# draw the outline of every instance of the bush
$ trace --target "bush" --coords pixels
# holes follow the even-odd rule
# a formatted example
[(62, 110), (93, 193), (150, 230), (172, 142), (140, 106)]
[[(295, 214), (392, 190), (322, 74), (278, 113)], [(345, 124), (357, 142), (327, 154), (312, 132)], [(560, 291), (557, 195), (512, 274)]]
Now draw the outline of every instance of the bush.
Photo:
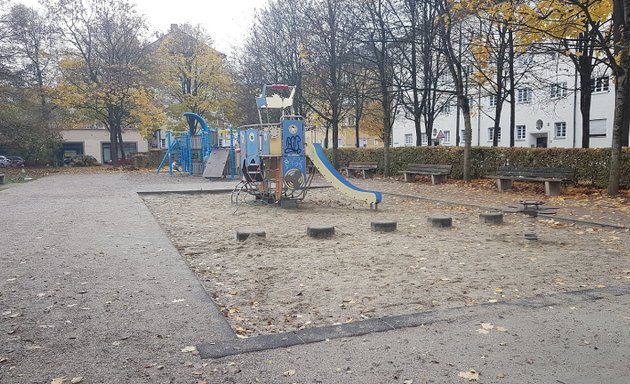
[[(471, 178), (479, 178), (494, 174), (500, 166), (507, 165), (521, 167), (567, 167), (575, 169), (578, 181), (604, 189), (608, 183), (609, 172), (608, 167), (612, 150), (608, 148), (585, 149), (563, 148), (515, 148), (493, 147), (472, 147), (471, 152)], [(443, 164), (452, 164), (451, 178), (463, 179), (463, 147), (448, 147), (444, 146), (430, 147), (397, 147), (389, 149), (390, 159), (390, 174), (395, 175), (410, 163)], [(373, 149), (340, 148), (337, 153), (338, 167), (347, 166), (350, 161), (376, 161), (379, 165), (378, 172), (383, 173), (383, 148)], [(621, 158), (621, 169), (620, 186), (624, 188), (630, 188), (630, 152), (629, 148), (623, 148)], [(326, 155), (331, 159), (332, 150), (326, 149)]]
[(68, 160), (67, 164), (71, 166), (85, 167), (90, 166), (94, 166), (99, 164), (98, 162), (93, 156), (89, 155), (78, 155)]

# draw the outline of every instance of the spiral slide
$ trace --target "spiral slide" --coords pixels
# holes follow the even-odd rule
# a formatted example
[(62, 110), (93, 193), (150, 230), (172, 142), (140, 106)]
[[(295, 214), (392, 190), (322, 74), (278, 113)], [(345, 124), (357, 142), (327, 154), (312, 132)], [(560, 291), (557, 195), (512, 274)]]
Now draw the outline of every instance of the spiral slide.
[(365, 190), (355, 186), (347, 180), (334, 168), (325, 155), (321, 144), (316, 144), (306, 143), (305, 148), (306, 156), (310, 159), (318, 170), (324, 177), (335, 188), (339, 191), (354, 199), (365, 201), (376, 208), (378, 204), (382, 201), (382, 196), (381, 192)]

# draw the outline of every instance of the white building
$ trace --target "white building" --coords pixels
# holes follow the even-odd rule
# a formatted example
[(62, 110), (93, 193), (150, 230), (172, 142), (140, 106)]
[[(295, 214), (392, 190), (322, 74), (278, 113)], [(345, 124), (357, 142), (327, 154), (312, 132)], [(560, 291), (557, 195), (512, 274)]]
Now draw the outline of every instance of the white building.
[[(571, 64), (558, 59), (545, 62), (544, 80), (533, 85), (517, 87), (516, 96), (517, 102), (515, 116), (515, 147), (547, 147), (580, 148), (582, 141), (582, 129), (579, 90), (575, 91), (577, 82), (575, 69)], [(614, 82), (604, 69), (594, 71), (594, 76), (592, 80), (592, 100), (590, 122), (590, 147), (611, 147), (614, 106)], [(472, 85), (468, 92), (471, 98), (472, 146), (491, 146), (496, 101), (496, 97)], [(456, 146), (457, 120), (454, 99), (436, 119), (432, 136), (433, 141), (439, 136), (439, 145)], [(399, 114), (393, 128), (393, 146), (414, 146), (416, 142), (416, 134), (413, 122)], [(504, 102), (500, 125), (502, 128), (499, 139), (499, 146), (509, 147), (509, 103)], [(459, 127), (460, 133), (460, 146), (463, 146), (463, 133), (464, 127), (463, 116), (460, 115)], [(550, 55), (542, 55), (536, 60), (543, 60)], [(427, 144), (427, 139), (423, 133), (423, 145)], [(544, 77), (538, 74), (537, 79)]]
[[(63, 145), (64, 157), (70, 157), (74, 155), (91, 155), (98, 161), (104, 164), (111, 160), (110, 141), (110, 134), (105, 128), (100, 129), (72, 129), (62, 130)], [(148, 141), (142, 137), (139, 131), (129, 129), (123, 131), (123, 135), (124, 149), (126, 154), (140, 152), (148, 152)]]

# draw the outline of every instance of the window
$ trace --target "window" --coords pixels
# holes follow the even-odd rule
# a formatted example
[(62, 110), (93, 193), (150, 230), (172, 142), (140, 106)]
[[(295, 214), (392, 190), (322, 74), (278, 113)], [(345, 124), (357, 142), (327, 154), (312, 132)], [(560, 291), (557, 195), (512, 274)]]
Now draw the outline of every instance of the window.
[(377, 146), (378, 144), (379, 146), (379, 141), (378, 139), (374, 139), (373, 141), (373, 145)]
[(489, 98), (489, 104), (492, 108), (493, 107), (497, 105), (497, 95), (490, 95)]
[(405, 134), (404, 137), (404, 145), (407, 146), (412, 146), (413, 144), (413, 134)]
[(427, 144), (428, 142), (427, 135), (424, 133), (422, 133), (421, 138), (423, 144)]
[(350, 127), (354, 127), (356, 122), (354, 116), (348, 116), (347, 119), (347, 126)]
[(567, 83), (565, 82), (561, 82), (559, 83), (551, 84), (550, 93), (551, 98), (562, 98), (567, 96)]
[(517, 103), (530, 103), (532, 98), (532, 90), (529, 88), (526, 88), (522, 89), (518, 89), (517, 92)]
[(460, 142), (464, 143), (465, 141), (465, 130), (460, 130)]
[(593, 136), (598, 137), (605, 137), (607, 132), (607, 120), (605, 119), (596, 119), (594, 120), (590, 120), (590, 136), (593, 137)]
[(555, 138), (566, 138), (566, 122), (556, 122), (555, 125)]
[(443, 106), (443, 107), (442, 111), (447, 114), (451, 112), (451, 107), (449, 103), (445, 103)]
[(516, 125), (516, 140), (525, 140), (526, 136), (526, 126), (524, 125)]
[[(489, 127), (491, 128), (488, 128), (488, 141), (491, 142), (493, 141), (494, 132), (494, 128), (493, 127)], [(501, 140), (501, 131), (499, 128), (498, 135), (498, 142), (502, 141)]]
[(608, 92), (609, 90), (609, 76), (605, 76), (595, 79), (591, 79), (591, 92), (594, 93)]
[(365, 138), (360, 138), (359, 141), (359, 146), (362, 148), (367, 147), (367, 139)]
[(445, 130), (444, 132), (443, 130), (444, 138), (444, 143), (450, 143), (451, 139), (450, 134), (450, 130)]

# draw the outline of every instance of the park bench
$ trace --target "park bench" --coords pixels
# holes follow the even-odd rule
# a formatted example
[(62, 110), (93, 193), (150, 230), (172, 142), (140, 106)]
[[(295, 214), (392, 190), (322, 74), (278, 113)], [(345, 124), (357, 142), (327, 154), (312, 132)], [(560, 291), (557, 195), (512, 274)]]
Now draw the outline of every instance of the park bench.
[(440, 184), (445, 181), (447, 177), (451, 171), (452, 165), (444, 164), (407, 164), (406, 169), (402, 171), (399, 171), (399, 173), (403, 173), (405, 182), (413, 182), (416, 175), (431, 175), (432, 185)]
[(545, 194), (548, 196), (556, 196), (560, 195), (562, 184), (570, 182), (575, 184), (575, 170), (571, 168), (553, 168), (549, 167), (533, 168), (515, 167), (506, 166), (498, 168), (496, 175), (485, 176), (489, 178), (497, 179), (497, 187), (501, 192), (511, 188), (513, 180), (520, 181), (537, 181), (544, 182), (545, 188)]
[(375, 170), (379, 167), (377, 162), (369, 162), (366, 161), (362, 162), (350, 162), (348, 166), (340, 168), (346, 172), (347, 176), (351, 176), (350, 175), (351, 170), (355, 175), (359, 172), (363, 173), (362, 174), (363, 178), (366, 178), (366, 171)]
[(0, 184), (4, 184), (5, 175), (4, 174), (0, 174)]

